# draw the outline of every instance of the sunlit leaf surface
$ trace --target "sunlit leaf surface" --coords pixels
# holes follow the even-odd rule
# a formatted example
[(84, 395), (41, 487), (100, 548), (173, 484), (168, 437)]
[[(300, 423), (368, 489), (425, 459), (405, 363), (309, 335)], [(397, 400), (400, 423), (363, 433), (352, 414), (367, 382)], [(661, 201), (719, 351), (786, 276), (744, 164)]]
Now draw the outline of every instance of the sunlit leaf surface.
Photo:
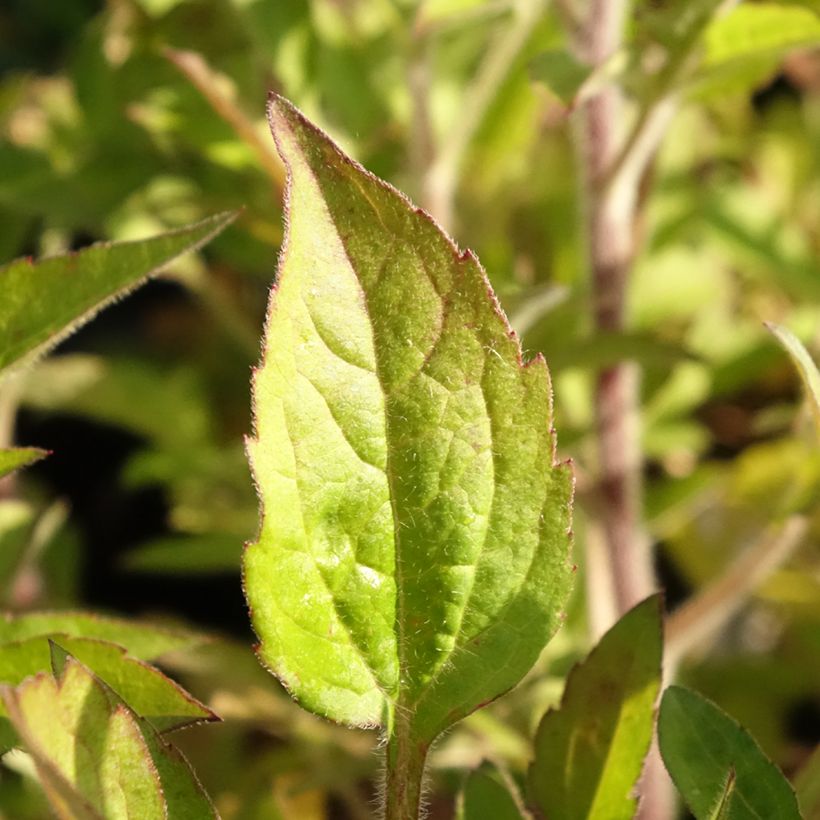
[(428, 744), (440, 731), (516, 684), (559, 625), (571, 582), (568, 528), (572, 478), (569, 467), (555, 464), (549, 377), (543, 358), (522, 365), (520, 349), (473, 254), (458, 251), (433, 221), (392, 188), (360, 168), (282, 98), (272, 98), (269, 115), (278, 148), (289, 169), (289, 233), (270, 307), (263, 362), (254, 379), (256, 431), (248, 447), (264, 513), (258, 539), (245, 553), (245, 585), (262, 658), (306, 708), (339, 721), (360, 726), (391, 725), (399, 709), (417, 743)]

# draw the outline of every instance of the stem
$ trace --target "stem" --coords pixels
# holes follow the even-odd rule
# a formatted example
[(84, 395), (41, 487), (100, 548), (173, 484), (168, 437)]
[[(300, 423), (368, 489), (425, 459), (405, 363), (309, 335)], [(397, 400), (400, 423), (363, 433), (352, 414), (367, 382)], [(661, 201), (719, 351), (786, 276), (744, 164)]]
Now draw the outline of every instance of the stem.
[(413, 736), (409, 720), (398, 705), (396, 717), (387, 742), (384, 811), (384, 820), (418, 820), (421, 806), (423, 778), (428, 744), (420, 742)]
[[(618, 613), (623, 613), (654, 590), (654, 581), (648, 542), (642, 527), (642, 489), (639, 432), (639, 375), (635, 365), (625, 362), (603, 369), (596, 378), (595, 395), (596, 435), (598, 444), (600, 513), (611, 567), (613, 592)], [(619, 332), (624, 328), (626, 284), (635, 254), (636, 214), (639, 180), (630, 175), (611, 179), (611, 170), (617, 159), (622, 139), (623, 104), (619, 88), (609, 85), (590, 98), (581, 109), (580, 138), (587, 215), (586, 238), (591, 280), (594, 325), (597, 332)], [(625, 0), (589, 0), (586, 22), (578, 33), (577, 52), (595, 70), (621, 48), (626, 6)]]

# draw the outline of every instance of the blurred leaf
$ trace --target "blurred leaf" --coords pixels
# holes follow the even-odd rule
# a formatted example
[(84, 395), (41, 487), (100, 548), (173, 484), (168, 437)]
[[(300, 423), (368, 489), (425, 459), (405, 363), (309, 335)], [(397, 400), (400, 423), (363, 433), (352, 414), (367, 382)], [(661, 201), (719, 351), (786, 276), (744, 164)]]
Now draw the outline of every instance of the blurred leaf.
[(49, 451), (36, 448), (13, 448), (13, 449), (0, 449), (0, 478), (10, 474), (20, 468), (31, 464), (47, 456)]
[[(664, 762), (675, 784), (697, 820), (712, 820), (716, 806), (725, 796), (725, 806), (722, 816), (730, 820), (801, 820), (794, 792), (777, 767), (766, 757), (752, 737), (730, 717), (709, 701), (697, 694), (682, 687), (672, 686), (667, 689), (662, 699), (658, 728), (660, 747)], [(727, 783), (734, 776), (734, 788), (727, 793)]]
[(0, 645), (42, 636), (63, 635), (80, 638), (92, 638), (117, 644), (127, 650), (130, 655), (143, 660), (152, 660), (171, 652), (190, 649), (209, 641), (208, 637), (200, 633), (136, 621), (78, 612), (40, 612), (17, 615), (7, 613), (0, 618)]
[(236, 214), (227, 213), (206, 219), (199, 223), (152, 238), (134, 242), (95, 245), (73, 254), (48, 258), (35, 262), (19, 260), (0, 268), (0, 276), (4, 297), (0, 310), (0, 371), (30, 355), (42, 355), (91, 318), (101, 309), (140, 284), (180, 254), (200, 247), (232, 222)]
[(820, 45), (820, 17), (814, 12), (799, 6), (774, 3), (741, 3), (728, 14), (715, 18), (706, 29), (704, 37), (705, 54), (702, 62), (692, 81), (702, 94), (704, 87), (712, 93), (753, 87), (773, 71), (782, 57), (794, 48)]
[(794, 784), (803, 820), (820, 820), (820, 745), (818, 745), (814, 752), (798, 771), (794, 780)]
[(16, 687), (27, 677), (50, 669), (51, 659), (50, 640), (56, 642), (60, 647), (85, 665), (110, 687), (139, 715), (149, 720), (158, 731), (165, 732), (200, 722), (217, 720), (215, 714), (156, 668), (129, 656), (125, 649), (114, 644), (94, 639), (70, 637), (56, 634), (49, 637), (30, 638), (25, 641), (5, 643), (0, 646), (0, 682)]
[(456, 813), (456, 820), (521, 820), (522, 814), (516, 801), (495, 765), (487, 763), (470, 773), (459, 796)]
[(556, 627), (571, 584), (567, 534), (571, 478), (568, 470), (553, 463), (548, 380), (543, 359), (522, 367), (518, 345), (489, 294), (487, 279), (471, 254), (459, 254), (434, 223), (394, 190), (360, 169), (282, 98), (271, 98), (272, 130), (290, 171), (289, 235), (268, 320), (264, 364), (255, 376), (256, 436), (248, 447), (261, 498), (262, 520), (259, 540), (244, 551), (245, 586), (263, 659), (307, 709), (358, 727), (385, 724), (422, 752), (442, 730), (512, 687), (531, 666)]
[(540, 54), (533, 59), (530, 65), (530, 69), (534, 78), (544, 83), (564, 105), (571, 106), (580, 90), (591, 74), (590, 68), (576, 60), (574, 56), (565, 49), (553, 49)]
[(11, 583), (28, 545), (36, 513), (30, 504), (15, 498), (0, 499), (0, 601), (7, 602), (11, 587)]
[(804, 346), (796, 336), (787, 328), (770, 323), (766, 323), (767, 327), (775, 336), (788, 353), (803, 382), (818, 432), (820, 435), (820, 373), (817, 366)]
[(602, 638), (586, 659), (570, 672), (559, 709), (547, 711), (539, 726), (534, 741), (535, 757), (528, 774), (530, 792), (539, 809), (552, 820), (632, 820), (638, 803), (632, 795), (650, 745), (654, 722), (654, 708), (661, 684), (662, 629), (660, 597), (656, 595), (639, 604), (623, 616)]
[(136, 571), (157, 573), (207, 574), (239, 571), (242, 551), (242, 540), (233, 534), (208, 533), (200, 536), (169, 537), (154, 540), (130, 551), (125, 557), (123, 563), (126, 568)]
[(57, 678), (42, 672), (15, 687), (1, 686), (0, 691), (12, 722), (36, 764), (38, 776), (58, 817), (85, 820), (118, 817), (217, 818), (216, 812), (181, 754), (163, 740), (150, 724), (127, 707), (117, 695), (74, 658), (68, 656), (63, 663), (54, 655), (52, 664), (63, 667)]

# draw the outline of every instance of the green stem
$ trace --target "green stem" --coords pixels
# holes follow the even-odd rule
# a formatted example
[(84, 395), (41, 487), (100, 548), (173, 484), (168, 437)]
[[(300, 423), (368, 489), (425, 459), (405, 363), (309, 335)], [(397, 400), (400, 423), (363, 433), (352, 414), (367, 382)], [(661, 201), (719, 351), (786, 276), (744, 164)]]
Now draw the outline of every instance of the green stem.
[(429, 744), (418, 741), (413, 735), (408, 719), (398, 713), (387, 742), (384, 806), (384, 820), (417, 820), (421, 807), (423, 778), (426, 759)]

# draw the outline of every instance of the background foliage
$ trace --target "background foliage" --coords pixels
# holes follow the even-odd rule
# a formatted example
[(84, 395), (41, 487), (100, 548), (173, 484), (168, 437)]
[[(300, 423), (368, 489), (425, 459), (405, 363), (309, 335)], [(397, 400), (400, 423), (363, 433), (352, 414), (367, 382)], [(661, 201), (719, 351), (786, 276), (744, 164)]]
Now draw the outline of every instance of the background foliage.
[[(580, 576), (569, 619), (531, 675), (512, 695), (458, 725), (434, 751), (433, 815), (447, 816), (464, 768), (491, 757), (522, 779), (530, 760), (528, 743), (545, 708), (560, 698), (565, 673), (590, 645), (586, 604), (595, 603), (581, 547), (593, 536), (583, 477), (592, 470), (591, 387), (595, 370), (623, 356), (641, 363), (647, 519), (670, 609), (712, 579), (774, 522), (800, 511), (810, 515), (810, 532), (788, 563), (775, 571), (718, 637), (700, 642), (684, 658), (680, 676), (743, 723), (787, 774), (796, 770), (820, 739), (820, 554), (817, 549), (820, 463), (796, 373), (762, 321), (785, 325), (817, 352), (820, 323), (820, 57), (791, 47), (817, 37), (811, 2), (770, 5), (807, 13), (796, 34), (769, 41), (743, 17), (709, 29), (704, 67), (682, 92), (684, 99), (645, 191), (644, 245), (629, 292), (630, 331), (612, 338), (591, 333), (569, 110), (580, 83), (536, 56), (563, 46), (555, 9), (534, 2), (525, 26), (513, 3), (466, 0), (72, 0), (8, 1), (0, 14), (0, 260), (80, 248), (93, 240), (138, 238), (242, 206), (241, 217), (200, 254), (175, 263), (168, 276), (110, 309), (49, 357), (2, 386), (0, 432), (5, 441), (48, 448), (52, 455), (1, 486), (0, 533), (4, 553), (20, 556), (3, 575), (3, 604), (14, 611), (78, 606), (178, 620), (217, 635), (207, 646), (169, 656), (168, 666), (225, 724), (191, 728), (176, 736), (224, 818), (366, 817), (378, 772), (372, 735), (343, 731), (299, 711), (255, 661), (238, 575), (241, 546), (256, 533), (256, 500), (242, 448), (249, 427), (249, 368), (256, 362), (265, 304), (281, 233), (282, 172), (262, 118), (267, 89), (289, 97), (367, 167), (430, 206), (453, 193), (450, 226), (459, 243), (477, 251), (528, 352), (543, 351), (553, 372), (560, 454), (574, 457), (580, 478), (576, 530)], [(14, 753), (3, 758), (0, 810), (11, 818), (41, 818), (44, 806), (25, 763)], [(634, 41), (650, 44), (680, 7), (642, 1), (635, 8)], [(644, 95), (646, 71), (624, 75)]]

